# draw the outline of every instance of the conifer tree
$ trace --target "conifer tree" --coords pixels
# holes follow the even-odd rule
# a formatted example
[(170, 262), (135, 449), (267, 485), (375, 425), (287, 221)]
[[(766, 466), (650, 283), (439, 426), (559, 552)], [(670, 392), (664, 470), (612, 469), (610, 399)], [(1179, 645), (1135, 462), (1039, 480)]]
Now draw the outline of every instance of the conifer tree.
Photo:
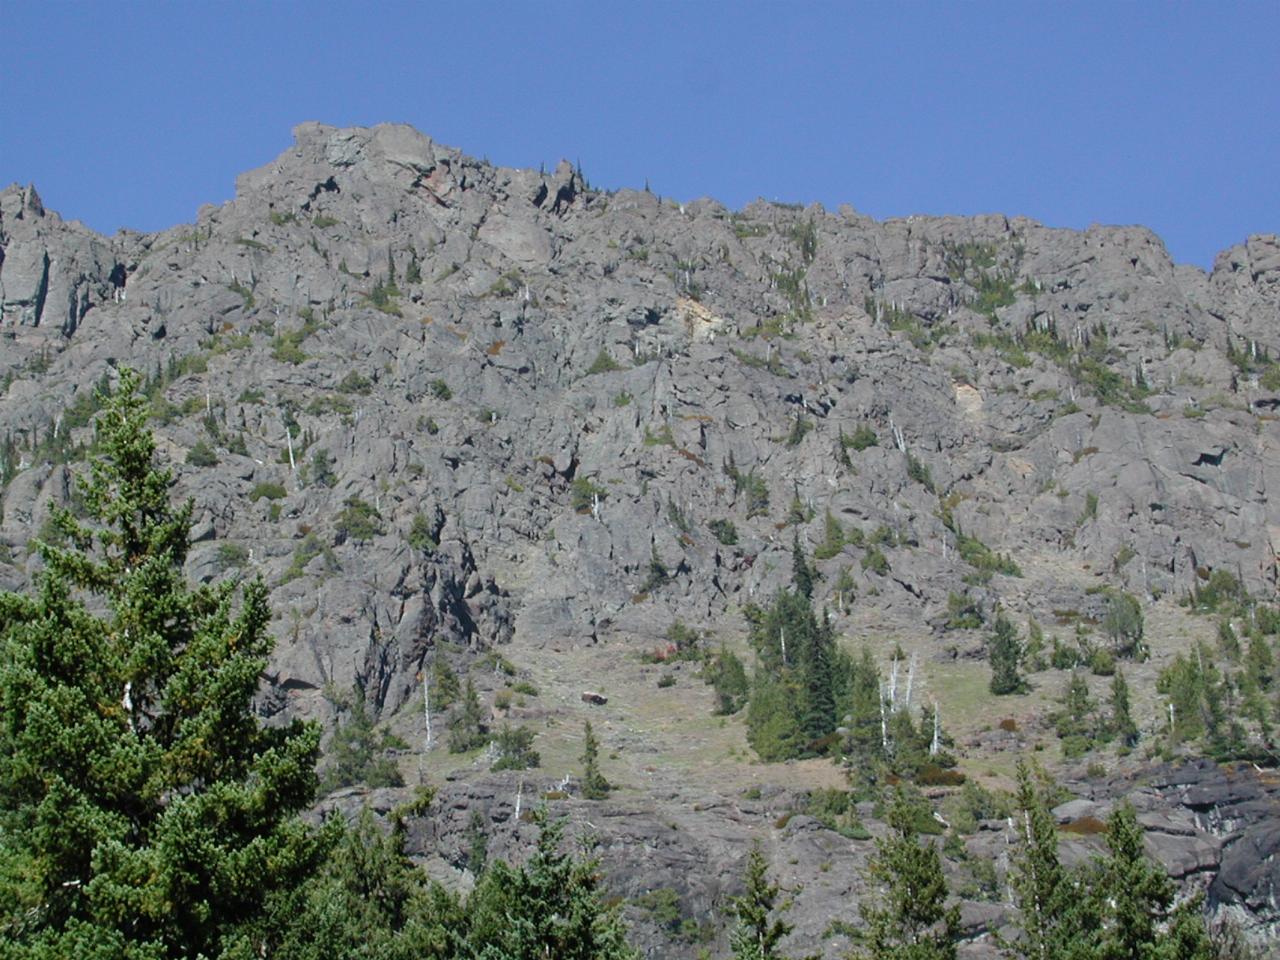
[(827, 736), (835, 729), (835, 703), (833, 691), (833, 662), (835, 658), (835, 641), (829, 618), (824, 611), (822, 622), (813, 626), (811, 640), (803, 651), (802, 676), (805, 696), (804, 713), (801, 721), (805, 734), (810, 741), (815, 741)]
[(722, 715), (736, 714), (745, 704), (750, 692), (750, 685), (744, 665), (739, 657), (722, 645), (718, 652), (709, 656), (703, 671), (704, 680), (714, 686), (716, 697), (716, 713)]
[(992, 675), (989, 686), (992, 693), (998, 695), (1005, 695), (1025, 692), (1028, 686), (1019, 673), (1019, 668), (1022, 657), (1022, 647), (1013, 624), (1002, 614), (998, 614), (993, 627), (993, 631), (988, 640), (988, 657), (992, 671)]
[(877, 842), (877, 850), (869, 866), (870, 879), (882, 888), (879, 904), (863, 904), (862, 911), (867, 928), (865, 946), (857, 955), (863, 960), (954, 960), (960, 935), (958, 907), (945, 905), (948, 892), (939, 854), (935, 846), (918, 840), (914, 811), (902, 789), (897, 788), (888, 815), (889, 834)]
[(1086, 749), (1094, 734), (1094, 724), (1092, 714), (1095, 705), (1090, 695), (1087, 682), (1082, 674), (1077, 670), (1072, 672), (1061, 700), (1061, 709), (1054, 715), (1058, 735), (1065, 740), (1073, 737), (1083, 741)]
[(1110, 731), (1114, 737), (1118, 739), (1122, 748), (1127, 749), (1131, 748), (1138, 742), (1139, 732), (1132, 716), (1128, 685), (1121, 670), (1118, 667), (1112, 679), (1110, 703), (1111, 710), (1110, 723)]
[[(406, 828), (400, 811), (393, 811), (391, 831), (381, 829), (366, 806), (353, 825), (343, 831), (339, 823), (331, 820), (325, 828), (342, 838), (320, 872), (295, 892), (269, 900), (261, 941), (265, 949), (254, 956), (268, 956), (273, 960), (343, 960), (356, 957), (372, 960), (452, 960), (455, 932), (465, 926), (464, 906), (411, 862), (406, 852)], [(429, 792), (414, 802), (413, 807), (424, 808), (431, 798)]]
[[(1105, 960), (1135, 958), (1155, 960), (1208, 960), (1213, 954), (1203, 920), (1199, 913), (1199, 899), (1194, 899), (1174, 908), (1175, 886), (1163, 869), (1146, 858), (1143, 848), (1143, 832), (1132, 806), (1126, 801), (1118, 805), (1108, 820), (1106, 836), (1108, 856), (1097, 865), (1097, 879), (1092, 888), (1103, 901), (1104, 922), (1097, 925), (1098, 947), (1097, 955)], [(1169, 930), (1176, 931), (1176, 937), (1165, 936)]]
[(781, 960), (782, 956), (777, 950), (778, 943), (791, 932), (792, 927), (775, 916), (779, 887), (769, 880), (767, 863), (757, 842), (749, 854), (745, 874), (745, 893), (732, 899), (730, 908), (736, 922), (730, 937), (734, 960)]
[(53, 520), (66, 545), (37, 544), (45, 564), (30, 595), (0, 594), (0, 911), (7, 957), (212, 957), (256, 955), (262, 945), (254, 932), (266, 899), (297, 887), (323, 856), (326, 840), (296, 817), (314, 798), (319, 731), (300, 724), (271, 729), (260, 724), (252, 704), (271, 646), (266, 586), (260, 581), (190, 588), (183, 577), (193, 506), (169, 504), (170, 473), (155, 465), (155, 440), (146, 427), (148, 405), (136, 373), (123, 370), (117, 392), (95, 424), (102, 454), (80, 486), (86, 519), (58, 509)]
[(792, 561), (793, 565), (793, 581), (797, 592), (807, 600), (812, 599), (816, 573), (806, 558), (797, 532), (793, 539)]
[(787, 679), (776, 679), (763, 670), (757, 670), (746, 714), (747, 740), (763, 762), (781, 761), (799, 756), (804, 743), (803, 731), (798, 723), (796, 705), (799, 693)]
[(432, 708), (438, 710), (445, 710), (458, 699), (462, 692), (457, 676), (446, 658), (437, 653), (432, 670), (430, 694), (431, 698)]
[(582, 780), (581, 792), (585, 799), (596, 800), (603, 799), (608, 796), (611, 786), (600, 771), (598, 762), (599, 744), (595, 737), (589, 720), (584, 722), (584, 744), (582, 760), (584, 770)]
[(865, 770), (883, 758), (882, 747), (881, 722), (882, 709), (881, 678), (869, 648), (863, 646), (859, 655), (852, 663), (849, 685), (850, 695), (846, 710), (849, 720), (846, 726), (849, 731), (842, 747), (854, 770)]
[(1089, 931), (1096, 928), (1086, 912), (1087, 901), (1081, 897), (1077, 881), (1059, 862), (1056, 823), (1050, 811), (1044, 784), (1035, 782), (1041, 775), (1019, 760), (1017, 772), (1016, 810), (1017, 848), (1011, 858), (1009, 881), (1020, 915), (1020, 938), (1007, 946), (1011, 954), (1024, 960), (1067, 960), (1073, 948), (1079, 948), (1081, 960), (1088, 955)]
[(368, 710), (363, 689), (357, 688), (348, 717), (336, 727), (329, 749), (330, 765), (323, 779), (322, 787), (325, 792), (358, 783), (371, 787), (403, 786), (403, 779), (394, 760), (385, 754), (392, 749), (404, 749), (408, 746), (402, 739), (387, 731), (378, 732)]
[(536, 810), (533, 817), (540, 830), (534, 853), (523, 867), (513, 867), (502, 861), (491, 864), (482, 876), (468, 904), (467, 928), (455, 956), (459, 960), (539, 960), (546, 957), (561, 960), (634, 960), (638, 956), (625, 942), (625, 928), (616, 908), (606, 907), (601, 896), (596, 861), (577, 859), (560, 851), (564, 823), (547, 821), (545, 810)]
[(449, 729), (448, 748), (451, 753), (463, 753), (483, 746), (488, 740), (483, 725), (482, 708), (473, 682), (469, 676), (466, 682), (462, 701), (452, 716)]

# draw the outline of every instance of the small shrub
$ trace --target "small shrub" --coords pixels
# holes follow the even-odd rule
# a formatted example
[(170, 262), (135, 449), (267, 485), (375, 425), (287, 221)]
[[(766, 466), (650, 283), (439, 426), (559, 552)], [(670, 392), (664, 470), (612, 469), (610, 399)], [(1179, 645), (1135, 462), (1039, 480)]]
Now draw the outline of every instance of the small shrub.
[(623, 369), (610, 355), (606, 350), (602, 347), (591, 365), (586, 372), (587, 376), (604, 373), (617, 371)]
[(186, 462), (190, 465), (203, 468), (211, 467), (219, 464), (219, 458), (210, 444), (206, 441), (200, 440), (187, 452)]
[(861, 561), (862, 569), (873, 573), (882, 576), (889, 572), (891, 568), (888, 560), (878, 547), (872, 546), (864, 554)]
[(218, 569), (222, 571), (229, 569), (238, 569), (244, 566), (249, 560), (249, 550), (240, 543), (225, 542), (218, 545), (215, 561)]
[(965, 783), (966, 779), (964, 774), (956, 770), (944, 768), (932, 763), (926, 763), (921, 766), (915, 777), (915, 782), (921, 786), (958, 786)]
[(668, 688), (673, 686), (677, 683), (674, 674), (669, 673), (665, 673), (658, 679), (657, 686), (660, 688)]
[(608, 490), (604, 487), (599, 485), (586, 476), (577, 475), (571, 485), (571, 507), (580, 514), (589, 512), (597, 498), (602, 501), (608, 496)]
[(875, 432), (867, 424), (862, 424), (855, 431), (852, 436), (841, 436), (842, 445), (860, 452), (872, 446), (878, 446), (878, 438)]
[(526, 727), (512, 727), (505, 724), (493, 739), (498, 753), (498, 758), (491, 768), (494, 771), (536, 768), (540, 765), (540, 754), (532, 749), (535, 733)]
[(283, 485), (275, 482), (264, 481), (256, 484), (250, 493), (250, 498), (251, 502), (255, 502), (260, 499), (277, 500), (285, 498), (287, 494)]
[(350, 371), (338, 385), (337, 389), (341, 392), (363, 395), (368, 395), (372, 390), (373, 383), (366, 377), (356, 371)]
[(339, 514), (336, 523), (336, 529), (340, 538), (358, 541), (368, 541), (384, 532), (382, 517), (375, 507), (359, 498), (351, 497), (346, 500), (343, 509)]
[(735, 525), (727, 519), (714, 519), (708, 523), (708, 528), (722, 545), (730, 546), (738, 544), (738, 532)]

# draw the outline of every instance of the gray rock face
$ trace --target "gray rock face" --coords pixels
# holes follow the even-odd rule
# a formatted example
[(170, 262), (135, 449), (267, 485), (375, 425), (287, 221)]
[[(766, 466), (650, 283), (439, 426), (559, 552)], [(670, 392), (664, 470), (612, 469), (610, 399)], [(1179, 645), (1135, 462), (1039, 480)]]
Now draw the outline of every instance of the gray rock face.
[[(1253, 592), (1275, 590), (1280, 474), (1280, 380), (1267, 359), (1280, 353), (1280, 240), (1257, 236), (1221, 254), (1211, 273), (1173, 264), (1159, 239), (1142, 228), (1051, 229), (1022, 217), (912, 218), (878, 222), (855, 213), (757, 202), (735, 213), (708, 199), (681, 204), (640, 191), (594, 191), (568, 163), (551, 172), (494, 168), (403, 126), (343, 130), (308, 122), (280, 158), (237, 179), (237, 197), (161, 234), (101, 237), (44, 209), (32, 187), (0, 192), (0, 498), (0, 584), (26, 583), (33, 570), (25, 546), (56, 502), (67, 502), (89, 433), (93, 386), (127, 363), (151, 375), (162, 452), (177, 470), (176, 496), (195, 498), (198, 534), (189, 573), (200, 580), (260, 573), (272, 586), (279, 642), (261, 709), (277, 718), (332, 716), (326, 694), (360, 685), (386, 721), (412, 707), (435, 657), (462, 667), (508, 642), (527, 659), (609, 640), (650, 647), (676, 619), (729, 634), (742, 630), (741, 609), (789, 583), (793, 536), (811, 552), (826, 539), (828, 510), (846, 536), (822, 551), (818, 597), (846, 633), (868, 627), (941, 635), (951, 593), (1045, 619), (1057, 608), (1097, 615), (1096, 585), (1126, 588), (1147, 605), (1184, 595), (1214, 570), (1228, 570)], [(670, 850), (634, 869), (669, 878), (697, 917), (723, 896), (744, 854), (741, 831), (701, 818), (698, 844), (670, 843), (631, 810), (615, 821), (653, 834), (616, 840), (619, 850)], [(1214, 896), (1264, 913), (1274, 829), (1254, 825), (1220, 848), (1175, 823), (1159, 829), (1156, 849), (1174, 870), (1196, 878), (1222, 865)], [(1013, 558), (1023, 575), (975, 576), (957, 533)], [(833, 844), (796, 821), (786, 844)], [(816, 949), (826, 921), (795, 921)], [(939, 657), (974, 641), (936, 636)]]

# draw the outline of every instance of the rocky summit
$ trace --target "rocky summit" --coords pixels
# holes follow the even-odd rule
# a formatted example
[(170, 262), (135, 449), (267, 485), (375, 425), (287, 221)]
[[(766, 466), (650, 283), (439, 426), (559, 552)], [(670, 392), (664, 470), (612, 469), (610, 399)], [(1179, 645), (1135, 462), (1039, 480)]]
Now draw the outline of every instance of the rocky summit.
[[(1280, 519), (1280, 362), (1280, 239), (1258, 235), (1220, 254), (1210, 272), (1173, 262), (1158, 237), (1142, 227), (1051, 228), (1021, 217), (911, 217), (880, 222), (856, 212), (758, 201), (735, 212), (708, 198), (684, 203), (640, 190), (598, 190), (568, 162), (546, 171), (497, 168), (403, 126), (341, 129), (308, 122), (280, 157), (237, 178), (235, 199), (162, 233), (101, 236), (44, 208), (34, 186), (0, 192), (0, 588), (23, 589), (39, 567), (30, 541), (51, 536), (50, 507), (75, 504), (75, 476), (93, 456), (93, 418), (122, 366), (145, 375), (162, 455), (196, 512), (188, 574), (197, 582), (259, 576), (270, 586), (277, 645), (258, 705), (264, 717), (334, 722), (356, 694), (382, 730), (404, 780), (441, 787), (432, 813), (411, 823), (410, 849), (442, 880), (465, 887), (477, 823), (494, 854), (514, 853), (532, 836), (520, 810), (541, 801), (598, 840), (603, 873), (647, 956), (687, 957), (724, 948), (723, 911), (756, 839), (790, 898), (791, 948), (835, 956), (848, 949), (881, 811), (859, 800), (857, 829), (835, 830), (811, 800), (846, 786), (846, 771), (826, 757), (762, 763), (683, 647), (735, 650), (752, 664), (748, 635), (758, 611), (794, 581), (797, 556), (810, 559), (814, 598), (846, 650), (867, 649), (908, 700), (931, 706), (968, 781), (1007, 789), (1017, 756), (1038, 753), (1068, 792), (1057, 812), (1080, 859), (1099, 844), (1088, 827), (1126, 795), (1136, 804), (1152, 856), (1257, 941), (1278, 936), (1277, 781), (1260, 754), (1233, 766), (1195, 759), (1161, 739), (1173, 725), (1167, 668), (1249, 626), (1198, 613), (1193, 599), (1211, 587), (1274, 599)], [(998, 697), (988, 692), (987, 631), (997, 613), (1059, 648), (1086, 649), (1107, 630), (1117, 596), (1135, 600), (1151, 657), (1127, 664), (1138, 747), (1063, 756), (1053, 714), (1073, 676), (1103, 702), (1111, 675), (1047, 662), (1028, 673), (1030, 692)], [(1004, 884), (1011, 823), (990, 812), (947, 853), (971, 956), (990, 956), (1010, 910)], [(449, 711), (430, 701), (430, 679), (445, 669), (476, 684), (487, 724), (533, 730), (540, 766), (494, 773), (492, 750), (448, 751)], [(583, 719), (593, 722), (610, 797), (584, 800), (579, 785)], [(408, 787), (335, 790), (320, 808), (390, 810)], [(957, 787), (928, 787), (943, 803)]]

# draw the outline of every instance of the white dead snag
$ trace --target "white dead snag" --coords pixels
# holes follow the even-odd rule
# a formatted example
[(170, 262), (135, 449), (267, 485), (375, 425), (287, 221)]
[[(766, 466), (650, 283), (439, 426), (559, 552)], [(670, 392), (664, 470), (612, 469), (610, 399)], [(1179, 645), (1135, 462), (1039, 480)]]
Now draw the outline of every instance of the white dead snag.
[(886, 700), (882, 687), (880, 701), (880, 721), (882, 740), (882, 747), (887, 753), (889, 744), (887, 729)]
[(940, 722), (939, 709), (935, 700), (933, 706), (933, 734), (929, 750), (930, 756), (936, 756), (940, 750)]
[(523, 779), (519, 783), (514, 808), (514, 818), (518, 821), (520, 817), (522, 805), (523, 783)]
[(296, 464), (293, 447), (291, 433), (287, 422), (285, 422), (285, 428), (288, 454), (291, 472), (296, 472)]

